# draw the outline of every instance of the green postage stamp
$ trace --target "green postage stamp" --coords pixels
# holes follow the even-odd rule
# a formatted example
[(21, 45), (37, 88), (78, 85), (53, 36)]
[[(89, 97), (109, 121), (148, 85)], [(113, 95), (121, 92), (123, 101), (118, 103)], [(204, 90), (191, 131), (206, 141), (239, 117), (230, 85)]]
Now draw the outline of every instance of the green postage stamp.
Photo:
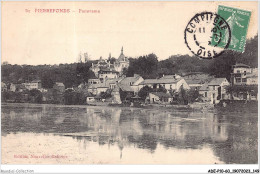
[[(236, 50), (234, 51), (244, 52), (245, 45), (246, 41), (246, 36), (248, 28), (249, 21), (250, 19), (251, 13), (252, 12), (244, 10), (220, 5), (218, 7), (218, 12), (217, 14), (226, 20), (226, 21), (230, 28), (231, 32), (231, 39), (229, 45), (227, 49)], [(217, 44), (217, 42), (213, 37), (212, 41), (212, 45), (218, 44), (218, 47), (222, 47), (224, 48), (227, 43), (229, 39), (229, 34), (227, 33), (223, 33), (224, 35), (223, 39), (221, 39), (220, 43)]]

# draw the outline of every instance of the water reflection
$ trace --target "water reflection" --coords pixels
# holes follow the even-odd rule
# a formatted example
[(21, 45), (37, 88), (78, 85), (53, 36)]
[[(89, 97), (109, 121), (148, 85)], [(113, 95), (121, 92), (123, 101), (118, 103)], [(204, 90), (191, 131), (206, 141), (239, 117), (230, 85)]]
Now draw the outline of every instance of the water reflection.
[(88, 149), (88, 143), (94, 143), (100, 147), (107, 146), (107, 152), (112, 154), (111, 148), (117, 147), (120, 159), (127, 158), (131, 155), (124, 156), (124, 150), (129, 152), (129, 149), (141, 149), (152, 155), (158, 154), (158, 150), (169, 152), (176, 149), (180, 151), (199, 150), (205, 150), (205, 147), (211, 149), (214, 156), (221, 161), (225, 163), (257, 163), (257, 147), (258, 143), (257, 138), (257, 113), (235, 113), (224, 111), (216, 111), (211, 113), (203, 112), (193, 112), (161, 111), (144, 109), (126, 108), (97, 107), (81, 106), (70, 107), (50, 105), (2, 104), (2, 135), (7, 137), (12, 134), (27, 133), (47, 133), (70, 138), (80, 143), (83, 143), (83, 149)]

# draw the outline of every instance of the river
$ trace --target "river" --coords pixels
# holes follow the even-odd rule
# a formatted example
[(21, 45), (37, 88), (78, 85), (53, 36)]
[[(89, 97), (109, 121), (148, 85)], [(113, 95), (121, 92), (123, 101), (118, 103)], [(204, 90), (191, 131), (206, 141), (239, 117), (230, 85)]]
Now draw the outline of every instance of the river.
[(257, 164), (258, 155), (258, 120), (257, 113), (229, 111), (226, 110), (200, 111), (193, 112), (189, 111), (167, 111), (150, 109), (88, 106), (72, 106), (52, 105), (30, 104), (6, 104), (2, 103), (1, 113), (2, 147), (2, 163), (5, 164)]

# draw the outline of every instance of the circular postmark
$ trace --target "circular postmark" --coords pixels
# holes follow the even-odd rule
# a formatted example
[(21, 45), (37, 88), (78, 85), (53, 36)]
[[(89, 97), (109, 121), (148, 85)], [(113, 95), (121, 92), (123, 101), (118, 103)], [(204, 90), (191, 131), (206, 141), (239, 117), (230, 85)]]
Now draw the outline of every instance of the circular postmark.
[(216, 57), (222, 54), (225, 49), (227, 49), (230, 43), (231, 37), (231, 32), (230, 28), (228, 24), (222, 17), (217, 14), (216, 14), (209, 12), (205, 12), (197, 14), (189, 21), (189, 22), (185, 29), (184, 36), (185, 42), (190, 51), (195, 55), (201, 58), (206, 59), (211, 59)]

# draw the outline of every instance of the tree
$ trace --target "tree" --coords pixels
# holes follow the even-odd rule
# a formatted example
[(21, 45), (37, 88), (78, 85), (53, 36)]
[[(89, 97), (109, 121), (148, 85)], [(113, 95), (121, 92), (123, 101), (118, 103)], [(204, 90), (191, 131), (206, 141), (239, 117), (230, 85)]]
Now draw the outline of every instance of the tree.
[(137, 59), (128, 59), (130, 60), (130, 64), (126, 73), (127, 76), (133, 76), (134, 74), (138, 74), (142, 76), (144, 78), (155, 78), (157, 77), (158, 59), (156, 55), (154, 54), (148, 54), (150, 55), (142, 56), (141, 56)]
[(153, 92), (161, 92), (166, 93), (168, 91), (165, 89), (166, 88), (161, 85), (159, 85), (159, 88), (154, 89)]
[(198, 90), (194, 89), (190, 89), (189, 91), (188, 89), (187, 95), (188, 103), (192, 103), (200, 99), (201, 95), (200, 95)]
[(33, 89), (29, 91), (29, 101), (35, 103), (42, 103), (42, 94), (39, 90), (35, 89)]
[(152, 88), (148, 86), (144, 86), (143, 89), (142, 87), (138, 93), (138, 96), (141, 97), (142, 100), (145, 100), (147, 96), (148, 96), (150, 92), (153, 92), (153, 89)]
[(179, 93), (178, 91), (177, 100), (179, 104), (184, 104), (186, 104), (184, 105), (188, 104), (188, 98), (186, 90), (182, 87), (181, 86)]
[(103, 99), (107, 99), (112, 97), (111, 92), (110, 90), (105, 91), (107, 92), (102, 92), (100, 93), (100, 97)]
[(123, 91), (120, 87), (119, 92), (121, 101), (125, 101), (128, 93), (125, 91)]

